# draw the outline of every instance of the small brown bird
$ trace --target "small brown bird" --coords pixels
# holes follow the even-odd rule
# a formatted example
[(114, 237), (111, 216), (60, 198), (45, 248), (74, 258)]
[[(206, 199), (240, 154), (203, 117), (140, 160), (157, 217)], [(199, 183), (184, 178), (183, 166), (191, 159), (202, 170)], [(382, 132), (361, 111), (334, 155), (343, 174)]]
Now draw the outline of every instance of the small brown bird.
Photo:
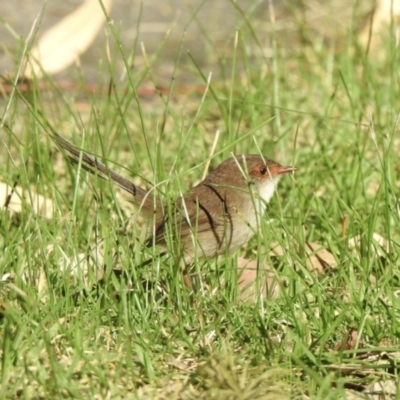
[(195, 186), (184, 196), (178, 199), (169, 211), (153, 194), (139, 187), (107, 167), (95, 158), (78, 149), (58, 134), (52, 136), (58, 144), (70, 153), (70, 158), (75, 164), (81, 159), (82, 167), (89, 172), (114, 181), (123, 189), (132, 195), (132, 200), (149, 219), (154, 221), (154, 228), (148, 240), (149, 245), (154, 244), (166, 247), (167, 239), (166, 235), (172, 235), (187, 265), (198, 259), (230, 254), (246, 243), (256, 232), (259, 220), (266, 209), (266, 205), (270, 200), (282, 175), (297, 170), (291, 166), (283, 166), (265, 157), (258, 155), (238, 155), (223, 162), (201, 182)]

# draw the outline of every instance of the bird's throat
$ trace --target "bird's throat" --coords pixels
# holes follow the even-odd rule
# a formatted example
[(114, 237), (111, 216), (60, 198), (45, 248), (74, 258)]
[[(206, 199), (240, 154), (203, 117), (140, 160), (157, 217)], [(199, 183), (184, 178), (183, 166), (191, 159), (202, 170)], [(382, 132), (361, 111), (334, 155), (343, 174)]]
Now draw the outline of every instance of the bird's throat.
[(273, 195), (278, 183), (280, 178), (279, 176), (275, 176), (257, 184), (258, 195), (259, 195), (262, 200), (266, 203), (269, 203)]

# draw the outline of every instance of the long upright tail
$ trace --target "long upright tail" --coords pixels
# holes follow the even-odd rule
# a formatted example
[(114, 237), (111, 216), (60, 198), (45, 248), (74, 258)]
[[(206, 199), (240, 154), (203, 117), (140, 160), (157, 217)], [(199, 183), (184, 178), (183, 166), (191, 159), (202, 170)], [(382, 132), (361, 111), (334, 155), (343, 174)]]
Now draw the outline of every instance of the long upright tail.
[(161, 210), (161, 202), (152, 194), (134, 184), (130, 181), (109, 168), (94, 157), (80, 150), (57, 133), (53, 131), (52, 137), (58, 145), (69, 153), (68, 157), (72, 163), (77, 164), (81, 162), (82, 168), (93, 174), (96, 174), (106, 180), (112, 180), (121, 188), (129, 193), (133, 196), (133, 201), (142, 211), (150, 216), (151, 215)]

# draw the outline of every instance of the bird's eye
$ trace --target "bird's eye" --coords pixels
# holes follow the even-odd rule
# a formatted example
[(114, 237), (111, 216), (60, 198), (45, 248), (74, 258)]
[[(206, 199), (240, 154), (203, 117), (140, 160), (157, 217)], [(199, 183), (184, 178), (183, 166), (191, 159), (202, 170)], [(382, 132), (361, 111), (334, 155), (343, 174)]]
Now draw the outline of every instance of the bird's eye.
[(259, 171), (261, 175), (265, 175), (267, 171), (267, 168), (265, 166), (261, 166), (259, 170)]

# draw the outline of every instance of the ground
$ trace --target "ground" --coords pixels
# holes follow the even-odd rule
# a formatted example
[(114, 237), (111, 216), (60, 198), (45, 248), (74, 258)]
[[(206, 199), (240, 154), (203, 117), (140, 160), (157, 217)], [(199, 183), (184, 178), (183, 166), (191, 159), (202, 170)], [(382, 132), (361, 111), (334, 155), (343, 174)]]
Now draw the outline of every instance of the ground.
[[(29, 81), (2, 81), (1, 141), (5, 150), (0, 155), (0, 193), (3, 199), (0, 214), (0, 274), (1, 398), (262, 399), (361, 399), (396, 398), (399, 332), (399, 164), (400, 138), (398, 130), (399, 82), (396, 18), (379, 25), (379, 31), (368, 30), (369, 14), (353, 3), (340, 21), (333, 5), (287, 3), (271, 8), (272, 3), (242, 7), (234, 2), (225, 2), (227, 21), (218, 39), (207, 26), (210, 3), (200, 5), (201, 19), (196, 19), (195, 5), (189, 2), (177, 30), (195, 32), (187, 37), (173, 33), (171, 42), (159, 40), (149, 53), (142, 52), (136, 30), (115, 22), (103, 26), (108, 40), (98, 41), (79, 60), (58, 73)], [(50, 137), (54, 130), (160, 198), (167, 207), (231, 154), (261, 153), (299, 170), (283, 178), (252, 240), (234, 255), (195, 263), (188, 271), (192, 285), (169, 248), (163, 256), (156, 247), (143, 245), (148, 226), (129, 200), (117, 187), (71, 163)], [(15, 44), (5, 78), (15, 76), (23, 62), (24, 46)], [(329, 14), (338, 24), (320, 30)], [(187, 52), (194, 42), (201, 51)], [(152, 16), (145, 3), (143, 16)]]

